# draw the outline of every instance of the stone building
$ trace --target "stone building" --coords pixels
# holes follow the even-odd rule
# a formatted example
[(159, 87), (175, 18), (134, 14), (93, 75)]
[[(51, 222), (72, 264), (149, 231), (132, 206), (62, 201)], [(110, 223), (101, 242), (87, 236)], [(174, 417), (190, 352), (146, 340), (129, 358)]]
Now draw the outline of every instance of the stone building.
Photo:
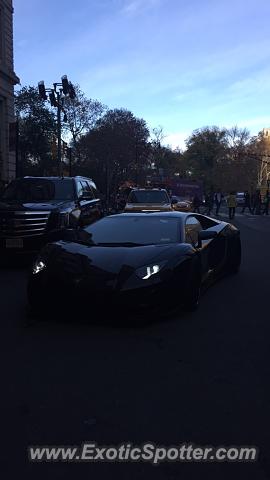
[(16, 126), (14, 114), (14, 85), (20, 82), (14, 72), (13, 57), (13, 11), (12, 0), (0, 0), (0, 180), (6, 182), (10, 180), (16, 176)]
[(258, 134), (258, 141), (260, 142), (261, 150), (261, 160), (258, 175), (258, 186), (263, 194), (269, 189), (270, 183), (270, 128), (265, 128)]

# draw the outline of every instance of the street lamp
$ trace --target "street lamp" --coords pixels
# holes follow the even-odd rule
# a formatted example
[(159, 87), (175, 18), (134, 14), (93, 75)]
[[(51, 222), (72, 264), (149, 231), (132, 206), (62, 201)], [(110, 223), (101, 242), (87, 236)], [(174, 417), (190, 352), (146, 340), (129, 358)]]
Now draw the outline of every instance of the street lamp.
[(57, 161), (58, 173), (60, 177), (62, 174), (61, 149), (61, 112), (65, 113), (64, 114), (63, 121), (66, 122), (67, 118), (66, 112), (64, 108), (64, 101), (66, 97), (73, 99), (77, 96), (73, 85), (68, 79), (66, 74), (61, 77), (61, 83), (53, 82), (53, 88), (46, 88), (43, 80), (38, 83), (38, 89), (40, 98), (45, 101), (49, 99), (51, 106), (57, 108)]

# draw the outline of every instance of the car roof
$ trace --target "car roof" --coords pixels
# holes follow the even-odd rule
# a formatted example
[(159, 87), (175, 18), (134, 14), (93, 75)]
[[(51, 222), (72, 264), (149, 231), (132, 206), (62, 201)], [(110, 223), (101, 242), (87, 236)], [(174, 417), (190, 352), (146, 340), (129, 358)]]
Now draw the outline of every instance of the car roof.
[(151, 188), (145, 187), (136, 187), (132, 188), (131, 192), (134, 191), (165, 191), (167, 193), (166, 189), (162, 188), (153, 188), (149, 187)]
[(23, 179), (36, 179), (55, 180), (66, 180), (68, 181), (76, 179), (78, 180), (82, 179), (87, 180), (93, 182), (93, 180), (92, 179), (88, 177), (78, 176), (73, 177), (61, 176), (24, 176)]
[(121, 217), (125, 218), (136, 217), (140, 218), (143, 217), (145, 218), (151, 216), (149, 217), (170, 218), (175, 218), (184, 222), (187, 217), (195, 215), (197, 217), (201, 217), (208, 218), (213, 221), (217, 224), (221, 224), (226, 225), (229, 223), (224, 221), (209, 217), (205, 215), (192, 212), (190, 212), (168, 211), (170, 212), (157, 212), (135, 213), (125, 213), (110, 215), (106, 217), (102, 217), (104, 218)]
[(185, 213), (187, 212), (183, 212), (171, 211), (169, 212), (157, 212), (137, 213), (124, 213), (112, 215), (108, 216), (111, 217), (140, 217), (138, 218), (145, 217), (153, 216), (156, 217), (160, 217), (165, 218), (163, 217), (183, 219), (188, 216), (189, 216), (191, 212)]
[(70, 177), (52, 176), (25, 176), (21, 178), (24, 179), (35, 179), (42, 180), (40, 179), (49, 180), (72, 180), (77, 177)]

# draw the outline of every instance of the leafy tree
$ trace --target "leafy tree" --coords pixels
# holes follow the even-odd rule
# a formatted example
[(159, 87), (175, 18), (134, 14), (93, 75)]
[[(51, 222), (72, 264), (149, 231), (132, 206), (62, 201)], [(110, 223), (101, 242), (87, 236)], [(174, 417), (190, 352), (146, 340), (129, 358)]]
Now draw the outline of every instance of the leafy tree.
[(227, 150), (226, 155), (222, 163), (217, 164), (214, 170), (214, 176), (218, 184), (223, 190), (228, 191), (230, 190), (239, 191), (250, 189), (250, 185), (253, 169), (253, 161), (251, 164), (247, 153), (250, 140), (250, 135), (247, 129), (243, 129), (236, 126), (226, 130), (226, 138)]
[(206, 189), (212, 187), (216, 189), (219, 188), (226, 192), (231, 190), (240, 191), (247, 189), (251, 189), (256, 181), (256, 166), (250, 154), (250, 136), (248, 131), (235, 126), (229, 129), (219, 128), (215, 127), (205, 127), (194, 132), (192, 134), (187, 141), (187, 149), (184, 155), (193, 177), (203, 179)]
[(263, 130), (255, 137), (251, 138), (246, 152), (250, 165), (253, 165), (253, 170), (252, 185), (254, 190), (258, 185), (262, 186), (266, 189), (269, 184), (269, 178), (270, 150), (270, 138), (267, 136), (265, 136)]
[(226, 133), (226, 129), (221, 129), (216, 126), (208, 127), (208, 126), (194, 131), (186, 141), (187, 150), (184, 153), (185, 160), (190, 172), (191, 176), (203, 180), (205, 185), (209, 187), (214, 184), (214, 170), (217, 165), (223, 162), (227, 152)]
[(129, 179), (139, 183), (143, 180), (146, 175), (149, 162), (149, 143), (148, 145), (149, 131), (145, 121), (134, 116), (132, 112), (124, 109), (114, 109), (106, 112), (104, 116), (99, 119), (93, 129), (81, 138), (79, 145), (81, 153), (81, 160), (77, 163), (77, 168), (85, 173), (93, 175), (99, 186), (107, 196), (123, 181)]
[(30, 86), (23, 88), (16, 93), (15, 98), (15, 110), (19, 123), (19, 137), (20, 169), (19, 175), (31, 174), (36, 175), (41, 175), (55, 173), (56, 164), (53, 158), (52, 151), (52, 147), (53, 141), (56, 135), (56, 123), (54, 114), (45, 106), (43, 101), (39, 97), (37, 88)]

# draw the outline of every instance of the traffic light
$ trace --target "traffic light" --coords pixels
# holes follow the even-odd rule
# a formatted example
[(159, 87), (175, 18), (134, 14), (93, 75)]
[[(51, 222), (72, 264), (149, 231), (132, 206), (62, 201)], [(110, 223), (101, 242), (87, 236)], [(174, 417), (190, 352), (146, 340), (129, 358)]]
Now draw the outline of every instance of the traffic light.
[(70, 81), (69, 83), (69, 95), (70, 99), (75, 99), (76, 97), (76, 93), (73, 85)]
[(55, 107), (59, 106), (58, 105), (55, 95), (54, 91), (52, 91), (49, 93), (49, 97), (51, 105), (51, 106)]
[(40, 81), (38, 84), (38, 89), (40, 98), (44, 100), (47, 100), (47, 96), (46, 93), (44, 81)]
[(61, 77), (63, 92), (66, 96), (69, 92), (69, 82), (67, 76), (68, 75), (65, 75)]

